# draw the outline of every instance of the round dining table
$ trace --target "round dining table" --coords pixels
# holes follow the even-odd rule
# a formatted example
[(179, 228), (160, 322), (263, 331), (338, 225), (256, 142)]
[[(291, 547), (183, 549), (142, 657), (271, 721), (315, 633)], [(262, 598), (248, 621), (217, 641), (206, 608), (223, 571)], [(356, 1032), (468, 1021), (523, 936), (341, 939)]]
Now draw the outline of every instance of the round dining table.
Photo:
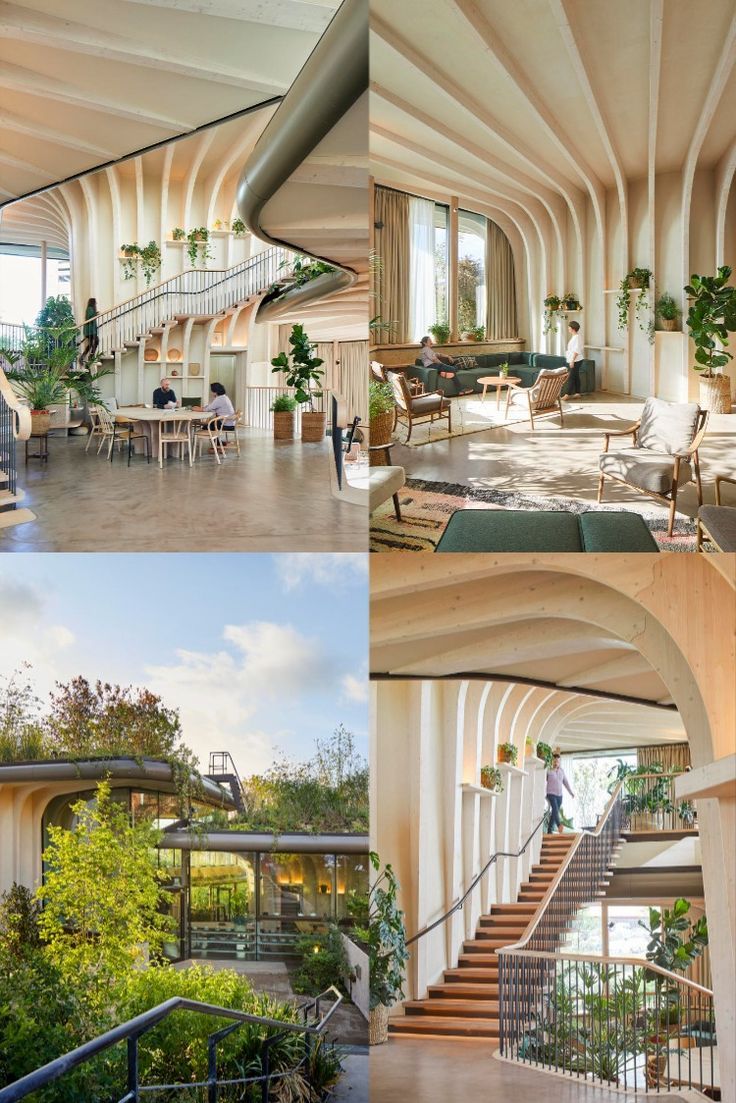
[[(215, 414), (203, 411), (196, 411), (190, 408), (161, 409), (144, 406), (119, 406), (115, 414), (115, 423), (123, 426), (135, 421), (147, 438), (151, 457), (159, 456), (159, 446), (162, 423), (174, 423), (177, 432), (180, 426), (185, 425), (191, 440), (194, 423), (209, 421)], [(136, 444), (136, 452), (145, 446), (132, 442)], [(180, 457), (183, 456), (182, 446), (179, 445)]]

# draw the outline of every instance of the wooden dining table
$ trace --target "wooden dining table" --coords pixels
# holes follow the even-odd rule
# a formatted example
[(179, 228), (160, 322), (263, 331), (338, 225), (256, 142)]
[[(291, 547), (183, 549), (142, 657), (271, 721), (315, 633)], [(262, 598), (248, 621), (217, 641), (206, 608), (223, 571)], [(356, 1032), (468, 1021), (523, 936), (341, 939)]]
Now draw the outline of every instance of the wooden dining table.
[[(138, 423), (147, 438), (151, 456), (158, 457), (161, 428), (162, 423), (175, 423), (175, 432), (182, 424), (187, 426), (186, 432), (191, 436), (194, 423), (199, 422), (205, 423), (216, 415), (210, 412), (192, 410), (191, 408), (161, 409), (142, 406), (121, 406), (116, 410), (115, 421), (122, 426), (132, 421)], [(181, 444), (179, 449), (182, 456)]]

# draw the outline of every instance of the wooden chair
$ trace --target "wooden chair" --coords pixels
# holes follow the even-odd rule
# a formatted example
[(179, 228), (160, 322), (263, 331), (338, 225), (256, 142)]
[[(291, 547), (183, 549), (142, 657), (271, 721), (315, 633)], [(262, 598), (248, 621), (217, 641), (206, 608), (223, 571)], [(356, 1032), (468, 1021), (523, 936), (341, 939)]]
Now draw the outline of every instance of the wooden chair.
[(221, 451), (224, 456), (224, 451), (220, 444), (220, 435), (224, 418), (211, 416), (193, 431), (193, 457), (195, 461), (199, 452), (201, 456), (202, 447), (206, 442), (214, 453), (217, 463), (221, 465)]
[(404, 374), (388, 371), (387, 378), (393, 390), (396, 409), (396, 422), (405, 421), (408, 426), (408, 433), (405, 444), (410, 440), (414, 422), (429, 420), (430, 426), (434, 421), (447, 419), (448, 423), (448, 432), (451, 433), (451, 402), (439, 391), (428, 394), (412, 395)]
[[(648, 398), (644, 405), (641, 418), (628, 429), (606, 432), (604, 451), (599, 460), (600, 471), (598, 493), (598, 501), (602, 503), (605, 478), (620, 482), (645, 495), (669, 505), (668, 535), (672, 537), (678, 489), (695, 479), (699, 506), (702, 506), (702, 488), (698, 450), (706, 431), (708, 412), (700, 409), (696, 403), (677, 404), (654, 398)], [(608, 451), (611, 438), (631, 436), (632, 445), (616, 452)]]
[(100, 442), (97, 452), (98, 455), (104, 441), (104, 434), (100, 425), (99, 408), (96, 404), (89, 407), (89, 412), (91, 420), (91, 427), (85, 449), (85, 454), (89, 450), (93, 437), (97, 436), (100, 437)]
[(158, 457), (159, 467), (162, 468), (164, 451), (169, 445), (175, 444), (180, 447), (180, 460), (184, 457), (183, 445), (187, 445), (189, 464), (190, 468), (193, 462), (192, 451), (192, 439), (189, 426), (175, 420), (167, 421), (162, 420), (160, 424)]
[[(412, 395), (417, 395), (424, 394), (424, 384), (419, 378), (410, 378), (406, 376), (405, 369), (396, 369), (397, 374), (403, 374)], [(387, 383), (389, 382), (386, 368), (378, 362), (372, 361), (370, 365), (370, 369), (371, 375), (374, 381), (382, 383)]]
[(711, 542), (719, 552), (736, 552), (736, 507), (722, 504), (721, 499), (721, 484), (726, 483), (736, 485), (736, 479), (728, 476), (718, 475), (715, 479), (715, 505), (701, 505), (698, 511), (697, 522), (697, 549), (702, 551), (704, 538)]
[(220, 436), (227, 438), (229, 434), (233, 434), (234, 442), (236, 447), (237, 455), (240, 456), (240, 447), (238, 433), (238, 429), (244, 425), (244, 416), (242, 410), (237, 410), (234, 415), (225, 418), (220, 431)]
[(532, 431), (535, 429), (535, 416), (551, 413), (558, 413), (560, 418), (560, 428), (564, 427), (564, 420), (561, 397), (562, 390), (569, 376), (569, 368), (562, 367), (557, 369), (542, 369), (531, 387), (525, 388), (515, 384), (508, 384), (507, 391), (505, 414), (508, 419), (510, 405), (517, 405), (528, 411)]

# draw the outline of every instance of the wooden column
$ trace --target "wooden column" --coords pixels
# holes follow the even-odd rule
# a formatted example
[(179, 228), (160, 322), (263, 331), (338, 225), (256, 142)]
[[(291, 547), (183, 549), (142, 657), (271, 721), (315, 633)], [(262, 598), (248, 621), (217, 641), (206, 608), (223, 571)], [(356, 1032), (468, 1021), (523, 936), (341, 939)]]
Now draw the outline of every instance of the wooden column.
[(450, 198), (449, 217), (448, 268), (448, 322), (451, 332), (451, 341), (459, 340), (458, 322), (458, 197), (454, 196)]

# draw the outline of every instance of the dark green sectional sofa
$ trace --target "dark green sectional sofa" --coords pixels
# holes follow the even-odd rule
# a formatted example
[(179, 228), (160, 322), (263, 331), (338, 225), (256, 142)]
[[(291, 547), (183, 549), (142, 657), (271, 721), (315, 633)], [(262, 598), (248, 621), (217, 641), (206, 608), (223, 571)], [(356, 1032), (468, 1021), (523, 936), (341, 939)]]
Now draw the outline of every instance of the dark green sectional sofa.
[[(437, 367), (424, 368), (419, 360), (405, 372), (409, 378), (417, 378), (421, 380), (427, 393), (441, 389), (449, 398), (469, 389), (479, 393), (484, 389), (477, 381), (481, 376), (498, 374), (498, 366), (507, 361), (511, 374), (521, 379), (521, 386), (529, 387), (534, 384), (540, 371), (546, 368), (558, 368), (567, 364), (564, 357), (531, 352), (518, 352), (483, 354), (474, 354), (470, 348), (464, 355), (474, 357), (478, 366), (474, 369), (458, 369), (455, 377), (450, 379), (440, 378)], [(582, 393), (592, 393), (595, 389), (595, 361), (584, 358), (579, 365)], [(569, 393), (570, 383), (568, 379), (562, 394)]]

